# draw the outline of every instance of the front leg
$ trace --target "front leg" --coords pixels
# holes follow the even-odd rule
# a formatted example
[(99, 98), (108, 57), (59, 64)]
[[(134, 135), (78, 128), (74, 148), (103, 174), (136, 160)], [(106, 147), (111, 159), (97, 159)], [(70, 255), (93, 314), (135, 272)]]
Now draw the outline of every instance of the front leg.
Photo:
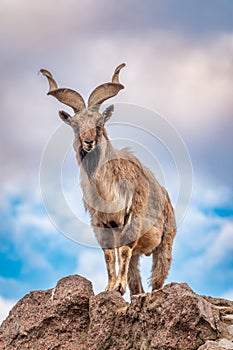
[(112, 291), (114, 288), (116, 281), (116, 268), (115, 266), (116, 262), (115, 253), (115, 249), (103, 249), (104, 253), (105, 261), (107, 269), (108, 275), (108, 283), (105, 289), (107, 291)]
[(132, 249), (131, 247), (126, 245), (118, 248), (119, 271), (118, 274), (117, 279), (115, 284), (114, 289), (115, 290), (119, 292), (123, 295), (126, 291), (127, 282), (127, 278), (129, 266), (129, 264), (132, 254)]

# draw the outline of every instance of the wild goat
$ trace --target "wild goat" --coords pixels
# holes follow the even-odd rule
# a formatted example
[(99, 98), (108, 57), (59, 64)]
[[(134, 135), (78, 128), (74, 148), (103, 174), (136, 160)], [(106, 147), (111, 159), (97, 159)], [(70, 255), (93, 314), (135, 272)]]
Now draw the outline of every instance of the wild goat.
[[(128, 282), (131, 295), (144, 293), (138, 265), (140, 254), (153, 255), (153, 263), (151, 280), (152, 290), (161, 288), (167, 275), (171, 263), (173, 239), (176, 233), (176, 226), (173, 208), (166, 190), (160, 185), (149, 170), (143, 166), (137, 158), (126, 149), (120, 150), (115, 149), (109, 141), (105, 127), (105, 123), (110, 119), (114, 109), (113, 104), (102, 113), (99, 112), (100, 105), (108, 99), (116, 95), (124, 87), (119, 81), (119, 72), (126, 64), (121, 64), (116, 68), (111, 82), (103, 84), (94, 89), (89, 98), (87, 108), (81, 95), (76, 91), (66, 88), (59, 88), (51, 73), (45, 69), (41, 69), (41, 73), (48, 78), (49, 90), (48, 94), (53, 96), (74, 110), (73, 117), (64, 111), (59, 111), (59, 115), (62, 120), (73, 128), (75, 138), (73, 146), (76, 153), (76, 157), (81, 169), (81, 185), (84, 197), (85, 208), (90, 212), (92, 225), (97, 239), (104, 252), (105, 259), (108, 275), (108, 283), (105, 291), (119, 291), (123, 296)], [(118, 254), (119, 270), (116, 274), (116, 250)]]

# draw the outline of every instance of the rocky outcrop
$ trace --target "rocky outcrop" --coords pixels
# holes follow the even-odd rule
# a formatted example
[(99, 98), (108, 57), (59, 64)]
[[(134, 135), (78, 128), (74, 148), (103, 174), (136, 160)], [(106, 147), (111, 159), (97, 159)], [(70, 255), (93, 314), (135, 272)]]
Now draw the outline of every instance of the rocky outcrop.
[(103, 292), (95, 296), (90, 282), (84, 278), (75, 275), (64, 278), (58, 282), (55, 288), (45, 291), (39, 291), (31, 292), (18, 302), (0, 328), (0, 350), (7, 350), (75, 350), (116, 350), (133, 349), (144, 350), (148, 349), (171, 350), (215, 350), (233, 349), (233, 302), (225, 300), (199, 296), (192, 291), (187, 284), (172, 283), (157, 291), (132, 297), (131, 303), (127, 303), (118, 292)]

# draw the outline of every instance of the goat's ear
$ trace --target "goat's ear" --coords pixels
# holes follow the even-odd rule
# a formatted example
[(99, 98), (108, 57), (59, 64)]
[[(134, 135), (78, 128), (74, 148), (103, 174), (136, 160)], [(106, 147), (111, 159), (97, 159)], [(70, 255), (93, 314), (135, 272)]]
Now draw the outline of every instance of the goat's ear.
[(111, 117), (114, 110), (114, 105), (110, 105), (110, 106), (106, 108), (102, 114), (103, 114), (104, 118), (104, 123), (106, 123)]
[(72, 118), (70, 114), (62, 110), (63, 111), (59, 111), (59, 116), (62, 120), (64, 122), (69, 125), (71, 124), (71, 118)]

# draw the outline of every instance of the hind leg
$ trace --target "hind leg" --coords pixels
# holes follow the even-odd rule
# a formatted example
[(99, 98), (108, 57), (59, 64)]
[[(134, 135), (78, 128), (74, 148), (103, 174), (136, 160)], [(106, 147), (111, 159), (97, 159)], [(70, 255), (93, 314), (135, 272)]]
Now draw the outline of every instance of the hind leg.
[(128, 278), (127, 278), (131, 296), (134, 295), (144, 293), (144, 292), (141, 280), (140, 273), (138, 265), (139, 261), (139, 255), (132, 255), (130, 260), (128, 274)]
[(153, 252), (153, 260), (152, 273), (151, 280), (152, 290), (159, 289), (163, 286), (165, 280), (168, 274), (172, 259), (172, 245), (174, 237), (176, 233), (176, 229), (170, 233), (164, 233), (162, 239), (162, 240), (158, 247), (157, 246)]

